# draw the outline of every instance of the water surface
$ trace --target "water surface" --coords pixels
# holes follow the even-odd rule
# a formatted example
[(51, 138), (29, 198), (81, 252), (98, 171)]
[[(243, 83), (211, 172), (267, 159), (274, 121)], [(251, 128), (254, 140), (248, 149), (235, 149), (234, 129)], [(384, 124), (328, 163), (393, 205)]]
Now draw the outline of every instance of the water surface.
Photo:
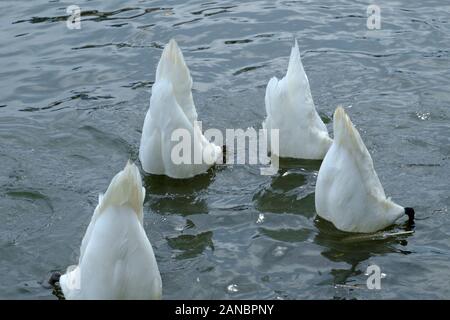
[[(197, 1), (21, 1), (1, 0), (0, 11), (0, 297), (18, 299), (57, 299), (43, 284), (52, 270), (62, 270), (77, 262), (80, 243), (97, 202), (98, 193), (105, 191), (112, 177), (122, 168), (128, 158), (136, 160), (143, 121), (148, 105), (156, 67), (165, 42), (175, 37), (182, 49), (194, 81), (193, 96), (204, 128), (260, 128), (265, 115), (264, 104), (265, 85), (271, 77), (284, 75), (293, 38), (297, 37), (316, 106), (332, 134), (332, 114), (337, 105), (345, 105), (373, 157), (378, 174), (387, 194), (396, 202), (416, 209), (417, 221), (413, 235), (363, 241), (351, 238), (315, 216), (314, 189), (320, 162), (283, 160), (279, 173), (271, 177), (259, 175), (259, 166), (232, 166), (220, 168), (185, 182), (146, 175), (145, 228), (156, 254), (163, 281), (164, 299), (295, 299), (450, 298), (449, 278), (450, 248), (448, 219), (450, 158), (450, 52), (450, 6), (441, 1), (379, 1), (382, 19), (381, 30), (368, 30), (366, 25), (368, 1), (212, 1), (204, 3)], [(385, 275), (381, 290), (367, 290), (365, 270), (370, 264), (378, 264)], [(80, 31), (66, 28), (67, 5), (78, 4), (83, 13)], [(406, 230), (402, 220), (389, 231)]]

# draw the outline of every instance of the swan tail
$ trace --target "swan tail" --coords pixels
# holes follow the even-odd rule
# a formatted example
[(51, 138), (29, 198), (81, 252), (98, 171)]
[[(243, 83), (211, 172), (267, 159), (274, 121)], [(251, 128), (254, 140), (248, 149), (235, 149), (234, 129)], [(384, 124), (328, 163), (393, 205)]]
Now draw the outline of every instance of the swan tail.
[(334, 141), (345, 148), (354, 155), (355, 163), (363, 177), (363, 181), (371, 191), (372, 195), (383, 203), (386, 208), (394, 209), (395, 215), (399, 216), (403, 209), (389, 199), (387, 199), (383, 188), (374, 168), (373, 160), (358, 131), (355, 127), (343, 108), (340, 106), (335, 110), (333, 123), (334, 129)]
[(304, 71), (303, 64), (302, 64), (300, 52), (297, 40), (295, 40), (295, 43), (291, 50), (291, 51), (288, 68), (287, 73), (287, 77), (289, 78), (293, 78), (305, 72)]
[(101, 199), (101, 203), (99, 205), (98, 212), (100, 213), (109, 206), (123, 206), (127, 205), (130, 206), (142, 221), (143, 215), (143, 203), (145, 196), (145, 189), (142, 185), (142, 180), (137, 166), (129, 160), (124, 169), (117, 174), (112, 180), (106, 192)]
[(334, 127), (334, 138), (337, 142), (350, 147), (357, 150), (362, 154), (370, 156), (366, 147), (358, 131), (353, 124), (349, 117), (346, 113), (343, 107), (340, 106), (335, 109), (333, 125)]
[(288, 69), (286, 74), (286, 78), (289, 94), (290, 97), (299, 103), (299, 105), (309, 111), (311, 116), (315, 113), (315, 106), (313, 101), (308, 78), (305, 71), (302, 63), (301, 56), (297, 40), (295, 40), (295, 43), (291, 50), (291, 53), (289, 61)]
[(172, 85), (174, 94), (178, 103), (190, 121), (193, 122), (198, 118), (194, 104), (191, 90), (193, 82), (188, 68), (185, 62), (183, 54), (175, 40), (171, 39), (164, 49), (157, 67), (155, 83), (156, 83), (164, 79), (169, 81)]
[(302, 63), (301, 56), (297, 40), (295, 40), (295, 43), (291, 50), (290, 58), (286, 75), (288, 82), (294, 85), (301, 85), (305, 89), (309, 90), (309, 82), (305, 71)]
[(173, 83), (174, 87), (178, 87), (183, 88), (190, 90), (192, 86), (192, 79), (188, 68), (185, 62), (183, 54), (181, 50), (175, 40), (171, 39), (164, 49), (161, 57), (157, 67), (156, 76), (156, 81), (157, 81), (163, 78), (166, 78)]

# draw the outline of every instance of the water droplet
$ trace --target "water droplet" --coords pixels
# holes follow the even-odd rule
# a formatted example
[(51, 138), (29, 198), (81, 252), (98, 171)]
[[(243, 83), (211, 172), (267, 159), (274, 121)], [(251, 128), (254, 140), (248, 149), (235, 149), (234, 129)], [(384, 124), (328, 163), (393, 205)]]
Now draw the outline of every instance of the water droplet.
[(260, 213), (258, 216), (258, 218), (256, 222), (258, 224), (263, 223), (265, 219), (265, 218), (264, 214)]
[(237, 285), (238, 284), (231, 284), (227, 287), (227, 291), (231, 293), (235, 293), (239, 291)]
[(429, 112), (416, 112), (417, 117), (421, 120), (428, 120), (430, 117), (431, 113)]
[(288, 248), (287, 247), (277, 246), (273, 251), (273, 255), (276, 257), (280, 257), (284, 255), (286, 252)]

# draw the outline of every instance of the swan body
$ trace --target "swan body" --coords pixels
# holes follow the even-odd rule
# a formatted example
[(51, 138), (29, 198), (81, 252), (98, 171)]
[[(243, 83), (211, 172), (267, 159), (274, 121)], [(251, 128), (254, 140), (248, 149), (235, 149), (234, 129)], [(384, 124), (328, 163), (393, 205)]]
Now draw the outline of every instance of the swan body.
[[(206, 139), (197, 121), (197, 114), (192, 95), (192, 80), (181, 51), (173, 38), (166, 46), (157, 67), (155, 82), (152, 89), (152, 94), (149, 107), (144, 122), (140, 145), (139, 156), (143, 169), (148, 173), (167, 176), (181, 179), (188, 178), (204, 173), (215, 163), (222, 158), (222, 149)], [(176, 145), (185, 141), (177, 133), (188, 134), (188, 143), (190, 155), (187, 161), (175, 161), (173, 157)]]
[(66, 299), (160, 299), (162, 294), (162, 287), (160, 274), (153, 250), (143, 227), (143, 204), (145, 193), (138, 169), (134, 164), (128, 163), (123, 171), (119, 172), (112, 180), (105, 194), (99, 196), (99, 201), (81, 244), (79, 264), (60, 277), (60, 285)]
[(274, 143), (270, 143), (271, 152), (280, 157), (285, 157), (305, 159), (323, 159), (332, 142), (330, 138), (326, 127), (316, 110), (311, 94), (309, 82), (301, 61), (300, 53), (297, 41), (291, 51), (288, 69), (286, 75), (280, 81), (274, 76), (269, 82), (266, 89), (265, 104), (267, 116), (263, 126), (269, 133), (271, 129), (279, 129), (279, 151), (272, 147)]
[[(338, 107), (334, 114), (334, 140), (321, 165), (316, 183), (315, 200), (316, 211), (319, 216), (331, 222), (340, 230), (350, 232), (371, 233), (385, 228), (391, 225), (404, 214), (408, 214), (403, 207), (386, 198), (385, 192), (375, 171), (372, 159), (357, 130), (342, 107)], [(410, 207), (405, 209), (413, 211)]]

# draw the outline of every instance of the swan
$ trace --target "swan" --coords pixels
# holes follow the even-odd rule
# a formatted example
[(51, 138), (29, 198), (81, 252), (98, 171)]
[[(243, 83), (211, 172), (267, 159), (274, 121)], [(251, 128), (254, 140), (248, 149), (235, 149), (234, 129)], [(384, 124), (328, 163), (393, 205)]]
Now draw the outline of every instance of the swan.
[(275, 77), (271, 78), (266, 88), (265, 100), (266, 118), (262, 125), (269, 133), (271, 129), (279, 129), (279, 151), (269, 142), (271, 152), (280, 157), (284, 157), (319, 160), (323, 159), (332, 142), (328, 134), (326, 126), (316, 111), (314, 103), (312, 98), (308, 79), (302, 64), (297, 40), (295, 40), (295, 44), (291, 51), (290, 59), (286, 75), (280, 81)]
[(405, 208), (393, 202), (390, 198), (386, 198), (385, 192), (375, 171), (372, 159), (357, 130), (341, 106), (335, 110), (333, 123), (334, 133), (334, 140), (321, 165), (317, 179), (315, 193), (315, 204), (317, 215), (333, 223), (337, 229), (348, 232), (371, 233), (381, 230), (391, 225), (405, 214), (409, 217), (409, 222), (412, 223), (414, 216), (414, 208)]
[(161, 299), (162, 291), (161, 278), (153, 250), (143, 227), (143, 203), (145, 195), (145, 189), (142, 185), (141, 177), (138, 168), (129, 161), (125, 168), (113, 178), (105, 194), (99, 196), (99, 202), (94, 212), (81, 244), (79, 261), (78, 265), (72, 268), (68, 267), (68, 272), (60, 277), (59, 282), (65, 298), (70, 299)]
[[(165, 47), (157, 67), (155, 80), (150, 101), (150, 106), (145, 117), (140, 144), (139, 156), (144, 172), (159, 175), (166, 175), (170, 177), (179, 179), (190, 178), (196, 175), (204, 173), (222, 158), (222, 148), (208, 141), (202, 132), (197, 120), (197, 114), (192, 95), (192, 79), (182, 53), (175, 40), (171, 39)], [(178, 144), (186, 142), (188, 148), (177, 148)], [(182, 154), (182, 159), (178, 158)]]

